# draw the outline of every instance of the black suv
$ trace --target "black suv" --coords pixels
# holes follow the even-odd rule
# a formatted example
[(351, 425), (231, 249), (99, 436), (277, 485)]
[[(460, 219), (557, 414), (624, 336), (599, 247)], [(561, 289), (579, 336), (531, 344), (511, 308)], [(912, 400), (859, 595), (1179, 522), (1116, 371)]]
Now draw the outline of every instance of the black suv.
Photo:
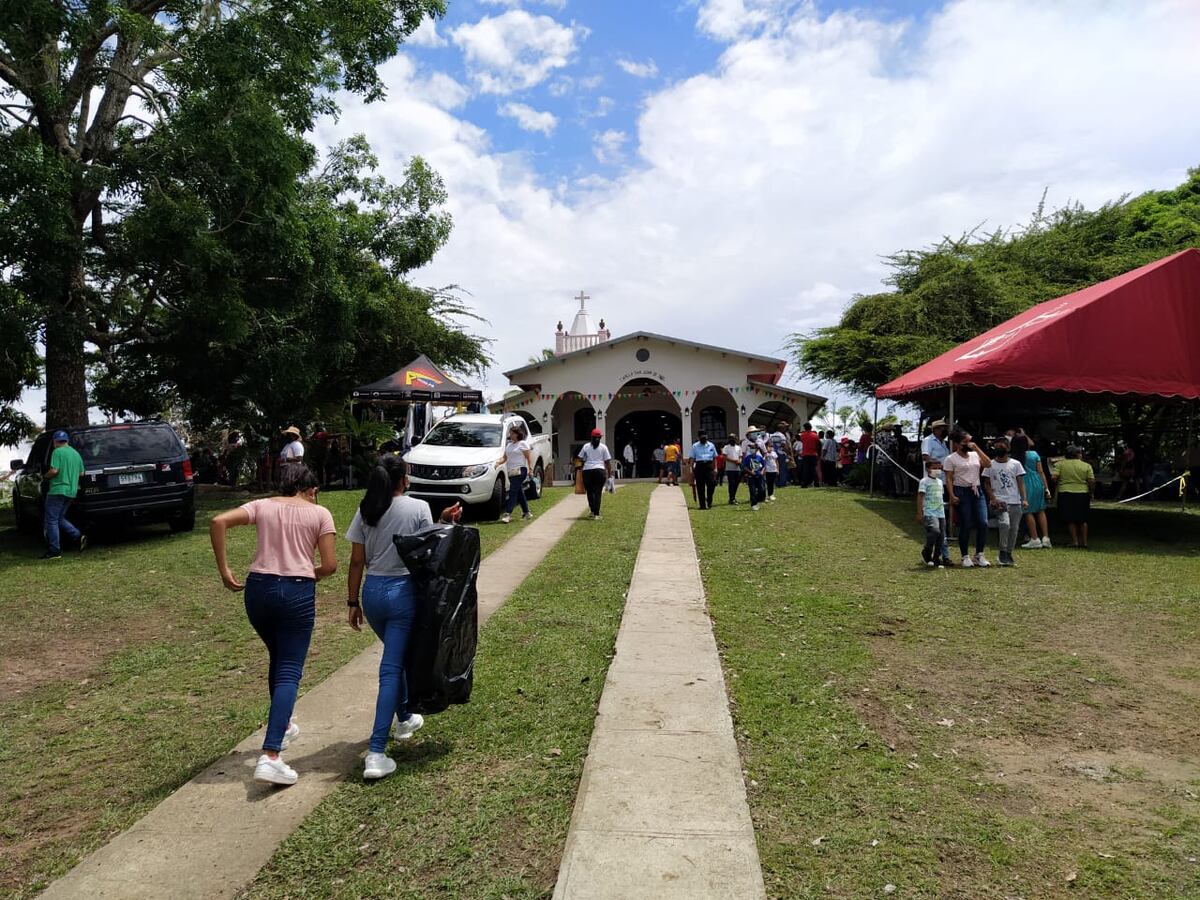
[[(192, 531), (195, 523), (195, 491), (192, 468), (186, 448), (172, 427), (162, 422), (141, 422), (67, 428), (70, 444), (82, 455), (84, 470), (77, 496), (68, 512), (68, 518), (81, 528), (117, 521), (130, 524), (167, 522), (172, 531)], [(41, 528), (44, 498), (50, 484), (45, 477), (53, 447), (52, 432), (45, 432), (36, 439), (27, 461), (13, 460), (13, 469), (19, 469), (14, 488), (14, 513), (18, 527), (33, 531)]]

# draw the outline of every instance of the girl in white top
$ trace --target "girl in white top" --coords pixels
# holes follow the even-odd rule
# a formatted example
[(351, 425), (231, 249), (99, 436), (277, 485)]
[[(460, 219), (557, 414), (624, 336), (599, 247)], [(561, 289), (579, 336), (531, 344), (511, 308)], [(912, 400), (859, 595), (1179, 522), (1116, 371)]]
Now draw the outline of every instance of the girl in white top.
[(764, 470), (766, 485), (767, 501), (776, 501), (775, 490), (778, 478), (780, 465), (778, 453), (772, 444), (768, 444), (764, 453), (765, 463)]
[(519, 502), (523, 511), (522, 519), (532, 519), (525, 490), (525, 484), (533, 470), (531, 449), (521, 426), (515, 425), (510, 428), (504, 448), (504, 456), (497, 462), (505, 466), (509, 488), (504, 513), (501, 518), (502, 523), (509, 523), (514, 506)]

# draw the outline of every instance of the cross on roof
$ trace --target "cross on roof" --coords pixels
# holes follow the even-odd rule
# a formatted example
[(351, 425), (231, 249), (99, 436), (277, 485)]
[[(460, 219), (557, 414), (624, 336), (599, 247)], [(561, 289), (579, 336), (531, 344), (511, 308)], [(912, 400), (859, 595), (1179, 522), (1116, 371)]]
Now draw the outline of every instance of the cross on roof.
[(578, 296), (574, 298), (580, 301), (581, 310), (585, 310), (585, 301), (592, 298), (581, 290)]

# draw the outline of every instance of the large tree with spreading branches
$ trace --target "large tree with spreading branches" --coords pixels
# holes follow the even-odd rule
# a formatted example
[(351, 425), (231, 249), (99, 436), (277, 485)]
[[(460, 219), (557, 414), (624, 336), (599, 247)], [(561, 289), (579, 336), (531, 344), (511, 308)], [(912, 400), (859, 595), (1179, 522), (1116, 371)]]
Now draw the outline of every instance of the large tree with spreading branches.
[(90, 403), (148, 414), (172, 405), (206, 421), (230, 412), (275, 419), (303, 413), (416, 349), (459, 370), (477, 368), (485, 359), (482, 342), (463, 332), (456, 316), (466, 312), (450, 293), (414, 288), (404, 275), (428, 261), (450, 234), (442, 181), (421, 159), (412, 160), (400, 185), (377, 176), (377, 163), (363, 139), (350, 140), (321, 157), (305, 137), (319, 116), (335, 112), (338, 90), (380, 100), (384, 90), (376, 69), (427, 16), (444, 14), (444, 0), (27, 0), (2, 4), (0, 16), (0, 430), (23, 425), (10, 406), (24, 387), (45, 379), (48, 426), (86, 421)]

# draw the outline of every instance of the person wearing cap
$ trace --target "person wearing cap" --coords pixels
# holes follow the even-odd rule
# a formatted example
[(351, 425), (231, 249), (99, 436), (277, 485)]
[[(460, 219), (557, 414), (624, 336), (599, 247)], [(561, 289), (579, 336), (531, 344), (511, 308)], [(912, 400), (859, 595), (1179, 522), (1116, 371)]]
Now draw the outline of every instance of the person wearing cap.
[(592, 430), (589, 443), (584, 444), (576, 457), (582, 462), (582, 477), (592, 519), (600, 519), (601, 503), (605, 485), (611, 474), (611, 464), (612, 456), (608, 448), (602, 441), (602, 432), (597, 428)]
[(280, 462), (284, 464), (304, 461), (305, 449), (301, 439), (301, 432), (296, 426), (291, 425), (282, 432), (289, 439), (280, 452), (279, 457)]
[[(939, 419), (931, 423), (931, 433), (924, 438), (921, 445), (921, 452), (923, 469), (928, 469), (928, 463), (932, 461), (939, 463), (935, 475), (945, 483), (945, 475), (941, 467), (950, 452), (946, 439), (948, 424), (945, 420)], [(941, 550), (942, 562), (944, 566), (949, 566), (951, 562), (947, 535), (943, 534), (942, 539)]]
[(44, 506), (44, 531), (47, 547), (41, 558), (46, 560), (61, 559), (60, 532), (65, 531), (69, 538), (78, 543), (80, 552), (86, 548), (86, 538), (79, 529), (66, 518), (66, 513), (78, 492), (79, 482), (84, 469), (82, 457), (69, 443), (69, 437), (66, 431), (58, 430), (53, 433), (53, 449), (46, 475), (50, 482)]
[(714, 465), (718, 452), (715, 444), (708, 440), (707, 432), (702, 430), (698, 434), (698, 439), (691, 447), (689, 455), (692, 460), (693, 484), (695, 488), (699, 507), (701, 509), (711, 509), (715, 488)]

